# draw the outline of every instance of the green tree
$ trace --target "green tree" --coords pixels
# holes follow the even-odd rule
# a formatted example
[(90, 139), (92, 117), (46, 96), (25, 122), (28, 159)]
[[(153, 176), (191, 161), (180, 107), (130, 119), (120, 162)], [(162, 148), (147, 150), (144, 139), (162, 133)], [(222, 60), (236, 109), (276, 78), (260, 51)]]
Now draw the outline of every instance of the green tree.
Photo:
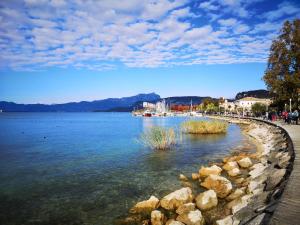
[(265, 114), (266, 110), (266, 105), (260, 103), (256, 103), (252, 105), (251, 108), (252, 113), (256, 116), (260, 116), (264, 114)]
[(281, 30), (280, 34), (272, 43), (271, 47), (268, 61), (268, 65), (263, 78), (266, 84), (268, 89), (274, 97), (274, 104), (278, 106), (281, 109), (283, 109), (285, 103), (288, 103), (290, 98), (292, 98), (293, 106), (298, 108), (299, 104), (298, 93), (300, 86), (300, 19), (297, 19), (292, 22), (286, 21), (283, 26)]

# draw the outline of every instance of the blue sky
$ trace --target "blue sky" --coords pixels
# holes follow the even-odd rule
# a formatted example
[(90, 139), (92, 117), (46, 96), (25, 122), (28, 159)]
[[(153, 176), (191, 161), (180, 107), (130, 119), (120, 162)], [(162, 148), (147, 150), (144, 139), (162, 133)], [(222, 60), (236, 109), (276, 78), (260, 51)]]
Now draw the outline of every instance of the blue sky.
[(189, 95), (221, 97), (219, 96), (232, 97), (239, 91), (264, 88), (264, 84), (261, 78), (265, 69), (270, 45), (285, 20), (300, 18), (300, 5), (297, 1), (255, 0), (250, 1), (240, 0), (207, 0), (203, 1), (181, 0), (130, 0), (124, 1), (112, 0), (90, 1), (77, 0), (70, 2), (63, 0), (11, 0), (0, 2), (0, 100), (13, 101), (21, 103), (58, 103), (71, 101), (92, 100), (114, 97), (130, 96), (139, 93), (156, 92), (163, 97)]

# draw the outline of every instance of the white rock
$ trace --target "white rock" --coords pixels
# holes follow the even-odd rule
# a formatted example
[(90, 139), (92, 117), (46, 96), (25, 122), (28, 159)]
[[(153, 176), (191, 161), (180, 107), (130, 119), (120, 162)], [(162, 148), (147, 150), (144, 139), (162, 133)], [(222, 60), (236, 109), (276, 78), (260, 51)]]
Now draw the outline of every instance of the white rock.
[(176, 220), (182, 222), (187, 225), (203, 225), (204, 223), (204, 219), (202, 215), (200, 210), (196, 209), (198, 210), (191, 211), (187, 213), (179, 215)]
[(240, 201), (237, 201), (237, 204), (233, 205), (231, 209), (233, 214), (234, 214), (243, 208), (247, 206), (252, 196), (253, 195), (246, 195), (242, 197), (238, 200)]
[(228, 216), (223, 219), (219, 220), (216, 221), (216, 225), (233, 225), (233, 221), (232, 216)]
[(227, 179), (223, 177), (216, 175), (209, 175), (201, 184), (201, 186), (205, 187), (205, 188), (214, 190), (217, 194), (217, 196), (221, 198), (225, 198), (231, 191), (232, 190), (232, 186), (231, 182)]
[(243, 168), (250, 168), (248, 167), (252, 166), (252, 162), (250, 158), (248, 157), (246, 157), (238, 161), (239, 166)]
[(206, 177), (212, 174), (215, 175), (220, 175), (220, 174), (222, 170), (221, 168), (215, 165), (214, 165), (210, 167), (203, 167), (203, 165), (199, 171), (200, 177)]
[(267, 167), (268, 166), (265, 166), (261, 163), (257, 163), (259, 164), (256, 164), (252, 166), (252, 170), (249, 173), (249, 174), (251, 177), (253, 179), (261, 175), (262, 175), (262, 174)]
[(193, 197), (191, 188), (187, 187), (186, 187), (175, 191), (162, 198), (160, 203), (162, 207), (168, 210), (174, 210), (178, 208), (179, 206), (192, 201)]
[(180, 214), (187, 213), (187, 212), (195, 210), (195, 204), (193, 203), (188, 203), (184, 204), (178, 207), (176, 211), (176, 213), (180, 215)]
[(147, 211), (149, 211), (149, 213), (155, 209), (158, 208), (159, 203), (159, 199), (154, 196), (151, 196), (148, 200), (142, 201), (137, 203), (130, 211), (132, 213), (137, 213)]
[(162, 214), (159, 210), (155, 210), (151, 212), (151, 224), (154, 225), (164, 225), (165, 217), (163, 213)]
[(226, 163), (223, 167), (224, 170), (228, 171), (239, 167), (237, 163), (238, 162), (232, 161), (230, 161)]
[(197, 207), (201, 210), (207, 210), (212, 208), (218, 205), (218, 199), (215, 191), (213, 190), (209, 190), (199, 194), (196, 198), (196, 203)]
[(241, 174), (241, 172), (239, 168), (235, 168), (231, 170), (228, 170), (229, 177), (230, 176), (232, 176), (233, 177)]

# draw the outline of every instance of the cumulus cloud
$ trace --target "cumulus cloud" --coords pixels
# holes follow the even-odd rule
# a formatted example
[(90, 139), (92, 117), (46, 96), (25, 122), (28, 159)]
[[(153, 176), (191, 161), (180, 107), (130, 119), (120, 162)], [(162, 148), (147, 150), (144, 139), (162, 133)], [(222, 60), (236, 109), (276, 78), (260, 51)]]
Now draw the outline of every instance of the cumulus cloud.
[[(102, 71), (114, 69), (120, 64), (129, 67), (156, 67), (181, 65), (227, 63), (264, 62), (272, 39), (281, 26), (284, 18), (297, 14), (297, 7), (286, 2), (279, 4), (276, 10), (266, 12), (253, 23), (251, 17), (254, 13), (249, 10), (250, 2), (243, 0), (210, 0), (195, 4), (188, 0), (130, 0), (126, 1), (112, 0), (93, 1), (89, 0), (22, 0), (0, 1), (0, 68), (7, 68), (26, 71), (33, 70), (42, 70), (51, 67), (73, 67), (79, 69)], [(207, 16), (213, 18), (214, 22), (208, 21)]]

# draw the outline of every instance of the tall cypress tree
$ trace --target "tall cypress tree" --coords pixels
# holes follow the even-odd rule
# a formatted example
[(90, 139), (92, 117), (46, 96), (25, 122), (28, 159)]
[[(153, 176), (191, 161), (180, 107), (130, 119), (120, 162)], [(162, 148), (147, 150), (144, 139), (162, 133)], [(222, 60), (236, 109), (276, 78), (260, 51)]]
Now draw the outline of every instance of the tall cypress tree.
[(286, 21), (283, 26), (278, 37), (273, 41), (270, 49), (270, 53), (268, 61), (268, 65), (263, 78), (266, 84), (268, 89), (274, 97), (274, 102), (278, 107), (282, 109), (285, 103), (288, 104), (290, 98), (292, 99), (293, 107), (299, 107), (300, 76), (300, 19), (297, 19), (292, 22)]

